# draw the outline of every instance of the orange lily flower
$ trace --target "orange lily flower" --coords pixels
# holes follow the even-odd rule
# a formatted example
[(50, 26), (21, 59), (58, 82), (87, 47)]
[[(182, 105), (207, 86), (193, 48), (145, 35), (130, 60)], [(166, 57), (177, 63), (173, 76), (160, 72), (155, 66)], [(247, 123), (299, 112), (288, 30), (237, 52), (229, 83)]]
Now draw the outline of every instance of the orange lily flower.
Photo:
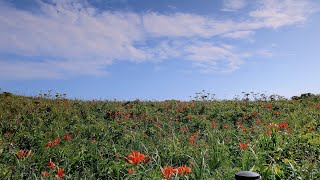
[(127, 159), (125, 156), (125, 159), (128, 163), (137, 165), (139, 163), (144, 160), (145, 156), (145, 154), (141, 154), (138, 150), (137, 152), (133, 151), (131, 153), (127, 155), (128, 157)]
[(191, 168), (186, 166), (187, 165), (183, 165), (177, 168), (177, 170), (178, 174), (182, 174), (185, 175), (191, 172)]
[(59, 144), (60, 142), (60, 138), (57, 138), (53, 140), (53, 145), (55, 146)]
[(50, 168), (54, 168), (55, 167), (55, 163), (53, 162), (52, 162), (51, 158), (48, 164), (49, 169)]
[(72, 139), (72, 135), (68, 134), (67, 134), (62, 137), (66, 140)]
[(24, 150), (20, 150), (20, 151), (16, 153), (16, 156), (20, 159), (24, 157), (25, 153), (25, 151)]
[(190, 143), (194, 144), (195, 142), (196, 137), (197, 136), (193, 135), (189, 138)]
[(46, 171), (42, 171), (41, 174), (42, 177), (49, 177), (50, 174)]
[(132, 175), (134, 172), (134, 170), (133, 169), (129, 169), (128, 172), (128, 174)]
[(58, 178), (59, 179), (64, 177), (65, 176), (64, 171), (64, 169), (60, 168), (58, 168), (56, 178)]
[(171, 166), (165, 166), (161, 171), (161, 173), (164, 179), (168, 179), (172, 177), (177, 170), (175, 169)]
[(272, 133), (272, 131), (270, 130), (266, 130), (266, 134), (269, 135), (273, 134)]
[(27, 159), (29, 157), (32, 151), (33, 150), (29, 150), (28, 153), (24, 150), (21, 149), (20, 151), (16, 153), (16, 156), (20, 159), (24, 157), (24, 155)]
[(239, 145), (241, 149), (246, 149), (248, 145), (244, 143), (241, 143), (240, 141)]
[(216, 126), (218, 126), (218, 123), (216, 122), (211, 122), (211, 125), (215, 127)]
[(45, 146), (46, 148), (53, 147), (53, 144), (50, 140)]
[(117, 158), (121, 157), (121, 154), (120, 153), (116, 153), (115, 155)]
[(26, 156), (27, 159), (31, 154), (32, 150), (29, 150)]

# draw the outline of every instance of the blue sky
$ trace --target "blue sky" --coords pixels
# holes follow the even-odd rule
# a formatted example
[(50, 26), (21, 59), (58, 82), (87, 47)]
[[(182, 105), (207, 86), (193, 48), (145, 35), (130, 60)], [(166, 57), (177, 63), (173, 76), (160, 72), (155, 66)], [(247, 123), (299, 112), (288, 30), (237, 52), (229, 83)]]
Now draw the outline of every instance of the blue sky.
[(288, 97), (307, 92), (318, 94), (320, 90), (320, 56), (319, 52), (320, 28), (320, 2), (316, 0), (204, 0), (200, 1), (182, 0), (68, 0), (63, 1), (53, 0), (0, 0), (0, 89), (24, 95), (37, 95), (52, 90), (53, 92), (66, 93), (69, 98), (134, 100), (138, 98), (145, 100), (186, 99), (203, 90), (216, 94), (216, 98), (231, 98), (244, 92), (251, 92), (282, 95)]

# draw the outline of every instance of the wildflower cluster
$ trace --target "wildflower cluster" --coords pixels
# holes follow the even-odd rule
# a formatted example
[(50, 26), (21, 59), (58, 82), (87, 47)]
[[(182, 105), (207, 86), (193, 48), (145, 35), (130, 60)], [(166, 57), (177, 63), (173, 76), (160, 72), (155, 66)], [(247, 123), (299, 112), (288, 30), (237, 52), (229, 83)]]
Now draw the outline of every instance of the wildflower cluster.
[(29, 157), (32, 151), (33, 150), (26, 151), (21, 149), (20, 151), (16, 153), (16, 156), (20, 159), (24, 157), (27, 158)]
[[(60, 179), (64, 177), (65, 176), (64, 169), (62, 168), (57, 167), (55, 163), (50, 159), (47, 166), (48, 166), (49, 169), (55, 169), (56, 167), (56, 173), (55, 177), (58, 179)], [(51, 174), (47, 171), (45, 170), (41, 172), (41, 176), (44, 177), (49, 177), (50, 175)]]
[(187, 174), (191, 173), (191, 168), (186, 166), (187, 165), (183, 165), (176, 168), (171, 167), (173, 166), (165, 166), (165, 167), (160, 169), (162, 176), (165, 179), (169, 179), (175, 175), (175, 173), (179, 174), (180, 175), (186, 176)]
[(188, 102), (172, 100), (157, 102), (139, 101), (92, 101), (49, 99), (18, 96), (14, 97), (4, 96), (0, 94), (0, 179), (63, 179), (212, 179), (232, 179), (235, 170), (253, 169), (267, 178), (272, 176), (276, 179), (320, 179), (317, 173), (320, 162), (318, 157), (319, 151), (320, 127), (317, 117), (320, 117), (320, 97), (311, 101), (305, 99), (297, 101), (290, 100), (234, 101), (202, 101), (192, 100)]

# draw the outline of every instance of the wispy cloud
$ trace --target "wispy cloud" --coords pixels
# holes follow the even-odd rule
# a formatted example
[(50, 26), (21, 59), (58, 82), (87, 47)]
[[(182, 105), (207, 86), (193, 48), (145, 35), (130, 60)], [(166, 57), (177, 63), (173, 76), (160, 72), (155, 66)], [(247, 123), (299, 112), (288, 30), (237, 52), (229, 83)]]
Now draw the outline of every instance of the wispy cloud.
[(260, 26), (276, 28), (287, 25), (291, 25), (299, 23), (306, 21), (310, 14), (314, 13), (314, 12), (319, 10), (319, 4), (314, 4), (309, 1), (285, 0), (280, 1), (278, 0), (260, 0), (259, 3), (259, 7), (255, 10), (254, 10), (249, 13), (250, 17), (255, 18), (261, 21)]
[(254, 31), (234, 31), (236, 32), (232, 32), (224, 34), (222, 36), (227, 38), (240, 39), (252, 37), (255, 33)]
[(227, 45), (225, 45), (219, 46), (208, 43), (198, 43), (200, 44), (195, 44), (190, 46), (186, 48), (187, 56), (186, 56), (189, 60), (193, 61), (195, 65), (201, 67), (202, 71), (206, 73), (214, 71), (227, 72), (233, 71), (239, 68), (239, 67), (243, 62), (241, 53), (237, 53), (234, 51), (234, 47)]
[[(238, 48), (228, 45), (216, 45), (215, 37), (224, 38), (243, 39), (252, 38), (256, 30), (263, 28), (276, 28), (305, 22), (310, 14), (316, 12), (310, 1), (281, 0), (259, 1), (259, 5), (248, 13), (246, 19), (218, 19), (214, 17), (185, 13), (162, 14), (153, 12), (149, 12), (141, 14), (133, 12), (115, 11), (99, 11), (84, 0), (80, 1), (74, 0), (66, 1), (51, 1), (54, 3), (46, 3), (39, 1), (39, 11), (34, 12), (18, 9), (7, 3), (2, 3), (0, 7), (0, 52), (22, 55), (31, 59), (36, 56), (45, 58), (40, 62), (24, 60), (0, 59), (0, 73), (2, 80), (11, 77), (26, 79), (43, 78), (60, 78), (77, 75), (89, 75), (100, 76), (106, 74), (105, 67), (118, 60), (124, 60), (137, 62), (150, 61), (160, 61), (172, 58), (184, 59), (192, 63), (202, 71), (232, 71), (240, 67), (245, 61), (245, 57)], [(235, 10), (243, 8), (249, 5), (241, 1), (230, 0), (225, 2), (225, 6)]]
[(247, 5), (247, 1), (245, 0), (224, 0), (224, 3), (222, 11), (235, 11), (239, 10), (243, 8)]
[(213, 72), (231, 72), (239, 68), (242, 63), (243, 65), (243, 58), (247, 57), (245, 53), (238, 52), (236, 48), (232, 46), (225, 44), (220, 44), (220, 45), (200, 40), (187, 41), (179, 40), (174, 40), (170, 41), (163, 41), (160, 45), (153, 48), (149, 51), (153, 58), (167, 59), (175, 57), (176, 58), (178, 57), (192, 63), (194, 67), (200, 68), (200, 71), (206, 73)]

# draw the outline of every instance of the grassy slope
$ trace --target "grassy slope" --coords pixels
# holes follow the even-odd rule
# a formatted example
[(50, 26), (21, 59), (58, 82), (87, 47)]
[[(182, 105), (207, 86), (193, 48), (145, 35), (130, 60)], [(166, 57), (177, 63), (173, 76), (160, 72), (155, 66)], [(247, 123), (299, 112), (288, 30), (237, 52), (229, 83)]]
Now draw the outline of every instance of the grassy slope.
[[(275, 101), (257, 101), (253, 102), (239, 101), (194, 101), (184, 102), (174, 101), (154, 102), (134, 101), (128, 102), (106, 101), (86, 101), (61, 99), (51, 99), (0, 94), (0, 177), (7, 179), (17, 179), (34, 177), (41, 178), (41, 171), (48, 171), (52, 179), (57, 172), (57, 168), (49, 169), (48, 164), (50, 158), (59, 167), (65, 170), (65, 178), (76, 179), (82, 178), (95, 179), (161, 179), (160, 168), (170, 165), (176, 167), (184, 164), (192, 168), (192, 172), (186, 176), (177, 175), (172, 179), (233, 179), (234, 173), (240, 170), (252, 170), (261, 174), (264, 179), (320, 179), (320, 126), (320, 96), (294, 101), (287, 100)], [(139, 151), (152, 159), (147, 164), (141, 163), (134, 165), (127, 163), (124, 158), (132, 150)], [(33, 151), (30, 156), (19, 159), (16, 154), (20, 149)], [(57, 146), (46, 148), (46, 143), (60, 137), (61, 141)], [(67, 134), (71, 134), (73, 138), (68, 140), (62, 138)], [(247, 144), (247, 148), (240, 148), (239, 143)], [(132, 175), (128, 174), (129, 169), (135, 170)], [(120, 153), (120, 157), (115, 156)]]

